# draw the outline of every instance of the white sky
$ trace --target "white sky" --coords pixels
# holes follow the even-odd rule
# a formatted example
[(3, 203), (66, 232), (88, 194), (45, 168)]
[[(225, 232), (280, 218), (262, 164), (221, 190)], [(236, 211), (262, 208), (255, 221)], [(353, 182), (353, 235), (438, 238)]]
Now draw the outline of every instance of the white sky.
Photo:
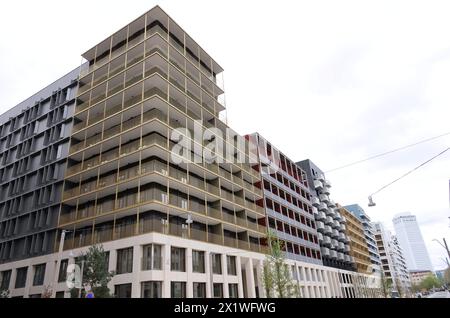
[[(242, 134), (258, 131), (293, 160), (311, 159), (324, 171), (379, 153), (449, 131), (450, 71), (449, 3), (434, 1), (250, 1), (200, 1), (190, 0), (144, 1), (78, 0), (71, 3), (67, 1), (16, 1), (3, 5), (0, 11), (0, 112), (5, 111), (79, 65), (82, 53), (145, 12), (158, 4), (208, 52), (225, 70), (225, 86), (229, 125)], [(450, 244), (449, 203), (450, 151), (421, 169), (376, 195), (376, 207), (367, 209), (367, 196), (376, 190), (449, 146), (450, 136), (434, 141), (365, 163), (327, 174), (333, 185), (331, 198), (343, 205), (357, 203), (364, 207), (374, 221), (382, 221), (388, 228), (392, 228), (392, 216), (399, 212), (410, 211), (417, 216), (435, 269), (445, 268), (445, 251), (431, 239), (446, 237)]]

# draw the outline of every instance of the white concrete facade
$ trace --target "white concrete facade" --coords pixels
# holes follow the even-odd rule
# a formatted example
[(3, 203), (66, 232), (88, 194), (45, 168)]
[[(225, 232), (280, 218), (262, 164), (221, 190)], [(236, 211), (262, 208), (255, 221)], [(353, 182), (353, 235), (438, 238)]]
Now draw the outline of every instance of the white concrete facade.
[[(171, 297), (171, 282), (186, 282), (186, 297), (193, 298), (193, 282), (206, 283), (206, 297), (210, 298), (213, 294), (212, 288), (214, 283), (223, 284), (223, 298), (230, 298), (228, 284), (237, 284), (237, 296), (252, 298), (265, 296), (261, 278), (262, 274), (262, 266), (266, 255), (233, 248), (156, 233), (152, 233), (104, 243), (103, 248), (109, 252), (109, 270), (115, 271), (117, 263), (117, 250), (133, 247), (133, 264), (131, 273), (121, 274), (116, 274), (108, 286), (113, 293), (115, 285), (131, 284), (131, 297), (138, 298), (142, 296), (141, 283), (151, 281), (157, 281), (162, 283), (161, 296), (166, 298)], [(345, 271), (329, 267), (290, 260), (286, 260), (292, 271), (293, 280), (299, 285), (300, 296), (304, 298), (336, 298), (359, 297), (379, 297), (379, 283), (367, 282), (374, 277), (354, 272)], [(9, 287), (11, 297), (28, 297), (41, 294), (47, 285), (51, 285), (54, 277), (58, 253), (32, 258), (0, 265), (0, 272), (7, 270), (12, 270)], [(162, 246), (162, 270), (142, 270), (143, 245), (158, 244)], [(171, 247), (185, 248), (186, 271), (182, 272), (171, 271), (170, 264)], [(192, 250), (205, 251), (205, 273), (194, 273), (192, 267)], [(34, 265), (46, 263), (45, 278), (43, 284), (39, 286), (33, 286)], [(212, 274), (210, 254), (221, 254), (222, 275)], [(25, 288), (15, 288), (17, 268), (28, 267)], [(227, 255), (236, 256), (236, 275), (227, 275)], [(66, 292), (65, 297), (69, 296), (66, 282), (56, 284), (55, 292)], [(69, 259), (69, 264), (74, 262), (74, 258), (70, 256), (71, 250), (63, 251), (62, 259)], [(89, 248), (72, 249), (73, 256), (77, 256)]]

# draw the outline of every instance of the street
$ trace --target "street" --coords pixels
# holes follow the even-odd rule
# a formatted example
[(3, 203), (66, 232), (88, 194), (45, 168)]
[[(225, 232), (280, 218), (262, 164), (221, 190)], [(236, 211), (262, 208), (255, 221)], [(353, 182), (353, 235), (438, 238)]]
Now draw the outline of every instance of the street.
[(450, 292), (448, 291), (438, 291), (440, 292), (436, 292), (428, 296), (427, 298), (450, 298)]

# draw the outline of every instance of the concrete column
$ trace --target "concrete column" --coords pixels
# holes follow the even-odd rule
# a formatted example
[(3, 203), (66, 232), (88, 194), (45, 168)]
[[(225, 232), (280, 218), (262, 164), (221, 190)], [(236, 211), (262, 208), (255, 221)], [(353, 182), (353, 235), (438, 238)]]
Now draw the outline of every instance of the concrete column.
[[(109, 259), (108, 270), (111, 271), (116, 271), (117, 263), (117, 250), (115, 249), (111, 249), (109, 252)], [(108, 287), (110, 291), (110, 293), (114, 293), (114, 287), (113, 280), (115, 279), (113, 279), (108, 283)], [(72, 262), (76, 261), (74, 260), (74, 258)]]
[(192, 248), (187, 248), (186, 251), (186, 271), (187, 275), (186, 288), (186, 294), (187, 298), (193, 298), (193, 286), (192, 275), (193, 271), (192, 260)]
[(15, 290), (15, 283), (17, 275), (17, 269), (12, 269), (11, 274), (9, 285), (9, 289), (11, 292), (14, 288)]
[(24, 298), (28, 298), (29, 294), (29, 291), (32, 285), (33, 281), (34, 272), (34, 268), (31, 264), (30, 266), (28, 266), (26, 282), (25, 287), (24, 294)]
[(140, 245), (137, 245), (133, 246), (133, 265), (132, 280), (132, 284), (131, 297), (134, 298), (140, 298), (141, 296), (140, 291), (141, 287), (139, 281), (139, 273), (141, 269), (142, 248)]
[(264, 291), (264, 287), (262, 282), (263, 270), (263, 261), (261, 260), (256, 260), (255, 263), (256, 268), (256, 272), (257, 278), (256, 276), (256, 281), (258, 288), (259, 293), (259, 297), (263, 297)]
[(170, 265), (171, 245), (167, 244), (163, 246), (163, 252), (162, 250), (163, 256), (163, 271), (164, 279), (162, 289), (162, 297), (166, 298), (170, 298), (171, 296), (171, 292), (170, 287), (171, 289), (170, 273), (171, 267), (170, 269)]
[(247, 263), (246, 261), (245, 267), (247, 282), (247, 287), (248, 297), (250, 298), (254, 298), (256, 297), (255, 292), (254, 276), (253, 271), (253, 262), (251, 258), (248, 258)]
[(242, 265), (241, 260), (241, 256), (236, 256), (236, 262), (238, 282), (238, 296), (239, 298), (243, 298), (244, 297), (243, 290), (243, 284), (241, 267)]
[(205, 273), (207, 278), (206, 283), (206, 298), (213, 298), (214, 295), (213, 294), (212, 288), (213, 288), (212, 276), (211, 261), (211, 253), (207, 251), (205, 251)]
[(226, 260), (226, 254), (221, 254), (221, 266), (222, 270), (223, 286), (223, 294), (224, 298), (229, 298), (229, 290), (228, 283), (229, 283), (227, 275)]

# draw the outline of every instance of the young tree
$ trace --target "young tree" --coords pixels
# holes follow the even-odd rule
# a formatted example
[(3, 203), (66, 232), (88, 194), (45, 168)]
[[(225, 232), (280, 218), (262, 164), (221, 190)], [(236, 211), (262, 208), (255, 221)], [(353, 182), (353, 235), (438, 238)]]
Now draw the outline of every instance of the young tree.
[[(108, 271), (108, 259), (107, 254), (104, 250), (102, 245), (92, 245), (86, 253), (83, 254), (79, 257), (80, 263), (84, 261), (82, 277), (82, 286), (90, 286), (94, 294), (95, 298), (108, 298), (112, 296), (107, 285), (115, 274), (113, 271)], [(71, 291), (71, 298), (78, 297), (78, 290), (74, 287)]]
[(266, 257), (263, 267), (262, 281), (267, 297), (275, 297), (282, 298), (299, 297), (299, 293), (298, 286), (293, 281), (288, 264), (285, 261), (285, 255), (283, 251), (283, 244), (272, 232), (268, 232), (268, 237), (269, 249), (270, 253)]
[(390, 294), (392, 286), (392, 282), (391, 279), (386, 278), (383, 271), (381, 271), (381, 276), (380, 281), (381, 287), (381, 291), (384, 297), (387, 298)]
[(404, 291), (403, 286), (400, 279), (398, 278), (399, 277), (395, 278), (395, 286), (399, 295), (400, 298), (404, 297), (406, 291)]
[(428, 290), (433, 289), (431, 288), (441, 287), (442, 285), (434, 274), (430, 274), (422, 280), (420, 284), (421, 288)]

